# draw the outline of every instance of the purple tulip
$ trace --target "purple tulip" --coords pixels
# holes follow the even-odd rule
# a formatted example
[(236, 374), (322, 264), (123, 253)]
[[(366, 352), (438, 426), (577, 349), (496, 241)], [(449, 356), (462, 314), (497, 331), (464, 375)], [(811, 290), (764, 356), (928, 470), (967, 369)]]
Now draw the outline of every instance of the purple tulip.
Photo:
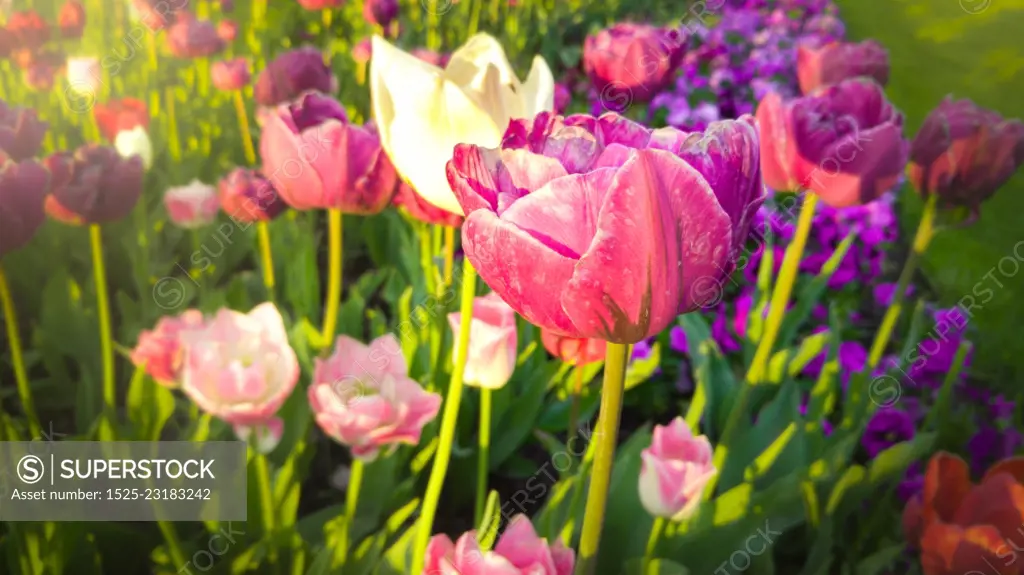
[(0, 166), (4, 163), (6, 159), (11, 159), (17, 162), (33, 157), (37, 154), (42, 144), (49, 123), (38, 120), (35, 110), (25, 108), (11, 107), (4, 101), (0, 99)]
[(583, 56), (584, 68), (602, 97), (611, 97), (614, 91), (631, 102), (648, 101), (668, 83), (683, 54), (684, 40), (679, 31), (670, 31), (645, 24), (619, 23), (594, 35), (588, 36), (585, 42)]
[(363, 15), (367, 22), (380, 26), (382, 28), (387, 28), (397, 16), (399, 12), (399, 4), (398, 0), (364, 0), (363, 11)]
[(337, 81), (324, 61), (322, 53), (314, 47), (304, 47), (283, 53), (269, 63), (259, 75), (254, 86), (254, 98), (262, 106), (275, 106), (291, 101), (307, 91), (317, 91), (328, 95), (338, 90)]
[(17, 249), (28, 243), (45, 220), (43, 205), (50, 176), (45, 167), (35, 160), (26, 160), (19, 163), (8, 161), (0, 163), (0, 257)]
[(1024, 161), (1024, 124), (1019, 120), (1005, 120), (997, 113), (980, 107), (969, 100), (956, 100), (948, 97), (927, 116), (910, 148), (909, 179), (924, 197), (935, 193), (944, 205), (966, 206), (976, 213), (981, 203), (990, 197), (1008, 180)]
[(215, 62), (211, 68), (212, 84), (220, 90), (229, 91), (239, 90), (248, 85), (251, 78), (250, 66), (247, 59), (241, 57), (236, 59)]
[(397, 189), (398, 178), (395, 169), (382, 149), (377, 131), (372, 125), (358, 126), (350, 123), (343, 107), (332, 98), (310, 92), (294, 103), (282, 105), (266, 116), (260, 144), (264, 175), (272, 182), (284, 200), (295, 209), (336, 208), (346, 213), (367, 215), (380, 212), (389, 205)]
[(716, 300), (721, 282), (733, 269), (736, 256), (748, 235), (750, 224), (765, 195), (759, 172), (756, 130), (750, 117), (713, 124), (705, 134), (688, 134), (668, 127), (652, 131), (613, 112), (597, 118), (581, 114), (564, 118), (544, 112), (531, 121), (513, 119), (500, 150), (459, 144), (447, 168), (448, 180), (467, 218), (463, 227), (463, 248), (483, 280), (520, 314), (538, 326), (572, 337), (597, 338), (616, 343), (635, 343), (661, 331), (678, 316)]
[(870, 77), (883, 87), (889, 80), (889, 61), (887, 51), (875, 40), (868, 40), (858, 43), (831, 43), (818, 49), (801, 45), (797, 50), (797, 71), (802, 94), (810, 94), (824, 87), (835, 84), (847, 79), (863, 76)]
[(50, 191), (45, 206), (47, 214), (54, 219), (69, 224), (98, 224), (120, 220), (130, 213), (141, 195), (143, 184), (144, 169), (141, 157), (122, 158), (113, 147), (88, 144), (73, 152), (62, 152), (46, 158), (45, 164), (52, 174)]
[(269, 221), (281, 214), (287, 207), (270, 182), (256, 171), (237, 167), (219, 182), (219, 197), (221, 209), (233, 219), (240, 222)]
[(211, 22), (197, 19), (189, 13), (182, 13), (178, 17), (176, 22), (167, 30), (167, 45), (170, 52), (175, 56), (181, 58), (192, 58), (209, 57), (224, 49), (225, 43), (220, 37), (216, 26)]

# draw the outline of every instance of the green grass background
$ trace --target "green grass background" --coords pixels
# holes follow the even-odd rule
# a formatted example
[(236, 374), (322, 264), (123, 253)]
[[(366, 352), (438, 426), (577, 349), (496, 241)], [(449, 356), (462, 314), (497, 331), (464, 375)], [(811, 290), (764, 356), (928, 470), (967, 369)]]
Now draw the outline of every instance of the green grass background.
[[(927, 113), (947, 94), (969, 98), (1008, 117), (1024, 118), (1024, 0), (837, 0), (851, 39), (876, 38), (890, 50), (892, 72), (888, 90), (891, 100), (906, 113), (908, 135), (914, 135)], [(995, 387), (1016, 395), (1024, 393), (1024, 290), (1024, 261), (1017, 270), (1009, 261), (1004, 262), (1005, 275), (997, 270), (986, 278), (1004, 256), (1012, 259), (1014, 246), (1024, 240), (1024, 170), (1019, 171), (994, 198), (983, 206), (981, 218), (972, 227), (943, 231), (931, 244), (922, 269), (944, 305), (952, 305), (974, 290), (992, 289), (995, 297), (975, 313), (971, 329), (976, 348), (972, 372), (990, 380)], [(903, 197), (904, 234), (914, 234), (922, 204), (912, 192)], [(1017, 252), (1024, 256), (1024, 243)]]

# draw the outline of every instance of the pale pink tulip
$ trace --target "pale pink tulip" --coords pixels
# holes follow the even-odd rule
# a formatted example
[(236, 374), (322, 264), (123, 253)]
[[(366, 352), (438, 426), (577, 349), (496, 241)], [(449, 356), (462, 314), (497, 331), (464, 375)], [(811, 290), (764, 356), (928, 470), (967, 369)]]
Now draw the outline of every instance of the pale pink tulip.
[(522, 514), (514, 518), (499, 539), (493, 551), (484, 552), (480, 548), (474, 531), (464, 533), (455, 544), (445, 535), (436, 535), (431, 539), (426, 552), (426, 564), (422, 575), (571, 575), (575, 560), (574, 553), (557, 540), (551, 545), (537, 534), (529, 519)]
[(201, 328), (181, 332), (180, 338), (185, 354), (181, 378), (183, 392), (204, 411), (233, 425), (239, 437), (247, 437), (253, 430), (262, 435), (265, 430), (273, 431), (279, 425), (274, 416), (296, 386), (300, 372), (297, 356), (289, 344), (282, 317), (274, 304), (268, 302), (257, 306), (247, 314), (223, 308)]
[(194, 179), (189, 185), (170, 188), (164, 194), (164, 204), (171, 221), (180, 227), (188, 229), (192, 229), (208, 225), (214, 221), (220, 209), (220, 205), (216, 188)]
[[(516, 366), (517, 348), (517, 329), (515, 312), (495, 292), (474, 299), (468, 352), (465, 368), (464, 382), (468, 385), (489, 389), (499, 389), (508, 382)], [(461, 313), (455, 312), (448, 316), (449, 322), (455, 336), (455, 349), (453, 349), (453, 362), (458, 347)]]
[(706, 436), (694, 437), (684, 419), (678, 416), (667, 426), (655, 426), (651, 446), (642, 452), (642, 466), (639, 481), (639, 490), (641, 502), (647, 511), (654, 516), (679, 521), (692, 515), (699, 505), (704, 487), (717, 472), (712, 462), (712, 448)]
[(338, 337), (334, 352), (327, 360), (316, 360), (313, 381), (307, 393), (317, 423), (326, 434), (350, 448), (353, 456), (366, 461), (373, 460), (382, 449), (400, 443), (417, 445), (424, 426), (436, 417), (441, 404), (441, 396), (426, 391), (415, 381), (408, 377), (408, 368), (399, 343), (395, 335), (385, 335), (365, 345), (347, 336)]
[(139, 334), (138, 342), (131, 355), (131, 360), (136, 366), (141, 367), (159, 384), (169, 387), (178, 387), (183, 354), (178, 335), (183, 331), (200, 327), (204, 320), (201, 312), (197, 310), (188, 310), (178, 316), (165, 316), (158, 321), (153, 330), (144, 330)]

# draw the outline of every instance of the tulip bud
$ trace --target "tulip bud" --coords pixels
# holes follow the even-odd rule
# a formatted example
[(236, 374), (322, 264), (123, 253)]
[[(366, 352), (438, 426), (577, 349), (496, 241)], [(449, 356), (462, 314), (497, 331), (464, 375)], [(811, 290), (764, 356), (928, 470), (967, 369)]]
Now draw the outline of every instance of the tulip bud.
[(98, 59), (90, 57), (79, 57), (67, 59), (67, 81), (71, 90), (83, 96), (94, 97), (103, 85), (102, 76), (102, 70)]
[(867, 40), (860, 43), (831, 43), (817, 49), (805, 46), (799, 46), (797, 54), (797, 72), (802, 93), (809, 94), (823, 87), (835, 84), (847, 79), (862, 76), (872, 77), (882, 87), (888, 82), (889, 72), (888, 52), (875, 40)]
[(254, 87), (254, 97), (257, 103), (267, 107), (274, 106), (291, 101), (307, 91), (315, 91), (327, 94), (337, 91), (337, 81), (332, 74), (331, 69), (325, 64), (323, 54), (314, 47), (305, 47), (283, 53), (269, 63), (265, 69), (260, 72)]
[(669, 31), (648, 25), (620, 23), (589, 37), (585, 41), (583, 56), (584, 69), (603, 96), (610, 96), (609, 90), (626, 93), (631, 102), (648, 101), (667, 84), (683, 55), (684, 40), (678, 31)]
[(228, 91), (239, 90), (246, 86), (249, 82), (251, 78), (250, 67), (247, 59), (242, 57), (229, 60), (216, 62), (212, 65), (211, 70), (212, 82), (215, 87), (221, 90)]
[(119, 132), (115, 139), (115, 147), (120, 155), (125, 158), (130, 158), (134, 156), (140, 157), (143, 163), (144, 168), (148, 170), (152, 167), (153, 161), (153, 151), (151, 141), (145, 128), (141, 126), (137, 126), (130, 130), (123, 130)]
[(17, 163), (0, 159), (0, 258), (28, 243), (45, 220), (43, 205), (50, 177), (46, 169), (35, 160), (27, 160)]
[[(517, 335), (516, 316), (514, 310), (505, 303), (498, 294), (492, 292), (485, 296), (474, 298), (469, 342), (465, 368), (464, 382), (469, 385), (487, 389), (500, 389), (508, 382), (516, 366), (517, 348)], [(461, 312), (456, 312), (448, 315), (449, 322), (455, 336), (453, 352), (453, 361), (457, 361), (457, 350), (460, 346), (460, 332)]]
[(382, 28), (387, 28), (399, 13), (399, 5), (398, 0), (364, 0), (363, 9), (363, 14), (365, 19), (368, 23), (376, 25)]
[(208, 225), (215, 220), (220, 208), (215, 188), (195, 179), (187, 185), (169, 188), (165, 193), (163, 198), (165, 207), (172, 222), (181, 228), (194, 229)]
[(236, 39), (238, 31), (238, 26), (233, 20), (223, 20), (217, 24), (217, 35), (224, 43), (232, 43)]
[(360, 64), (365, 64), (370, 61), (372, 54), (372, 45), (371, 40), (367, 38), (360, 41), (354, 45), (352, 52), (352, 57), (354, 61)]
[(55, 220), (74, 225), (85, 224), (100, 224), (120, 220), (132, 211), (142, 192), (144, 169), (142, 158), (122, 158), (114, 148), (88, 143), (74, 152), (62, 152), (46, 158), (45, 163), (52, 176), (50, 191), (45, 206), (48, 215)]
[(48, 123), (38, 120), (35, 110), (8, 106), (6, 102), (0, 99), (0, 166), (7, 157), (16, 162), (33, 157), (38, 153), (48, 128)]
[(148, 130), (149, 120), (148, 108), (145, 103), (139, 100), (131, 98), (123, 98), (104, 104), (96, 104), (93, 108), (93, 114), (102, 135), (109, 141), (114, 142), (118, 135), (125, 131), (130, 131), (138, 127)]
[(61, 8), (58, 15), (58, 25), (60, 29), (62, 37), (69, 39), (80, 39), (83, 33), (86, 21), (86, 16), (84, 6), (77, 0), (68, 0)]
[(475, 531), (464, 533), (455, 544), (447, 535), (437, 535), (431, 538), (427, 547), (423, 575), (471, 574), (476, 575), (572, 575), (576, 555), (557, 538), (552, 544), (538, 535), (529, 518), (524, 515), (516, 515), (510, 522), (491, 551), (482, 551)]
[(651, 446), (642, 452), (642, 465), (639, 482), (640, 499), (643, 506), (652, 516), (668, 518), (673, 521), (680, 521), (692, 515), (699, 506), (705, 486), (717, 472), (712, 460), (712, 448), (706, 436), (694, 437), (684, 419), (678, 416), (667, 426), (655, 425)]
[(147, 374), (159, 384), (168, 387), (177, 387), (180, 383), (180, 372), (184, 358), (184, 354), (179, 337), (180, 333), (186, 330), (200, 328), (204, 322), (203, 314), (197, 310), (188, 310), (177, 316), (166, 316), (161, 318), (152, 330), (143, 330), (139, 335), (137, 344), (131, 354), (131, 361), (137, 367), (144, 367)]
[(233, 219), (240, 222), (247, 223), (258, 221), (269, 221), (276, 217), (285, 210), (287, 206), (279, 196), (271, 183), (256, 171), (242, 168), (237, 168), (219, 182), (219, 198), (221, 209)]
[(542, 342), (546, 350), (554, 356), (565, 362), (575, 366), (584, 366), (605, 360), (607, 343), (599, 339), (576, 338), (560, 335), (546, 329), (541, 329)]
[(219, 35), (217, 28), (213, 23), (182, 14), (168, 30), (167, 35), (167, 46), (172, 55), (181, 58), (190, 58), (209, 57), (224, 49), (225, 44)]
[(13, 33), (17, 40), (17, 48), (31, 52), (36, 51), (50, 40), (50, 30), (49, 25), (36, 10), (17, 11), (11, 15), (7, 23), (7, 30)]
[(991, 197), (1002, 185), (1006, 183), (1024, 161), (1024, 124), (1019, 120), (1005, 120), (997, 113), (980, 107), (969, 100), (956, 100), (948, 97), (927, 116), (910, 148), (909, 179), (924, 198), (936, 193), (942, 205), (967, 207), (977, 214), (981, 203)]

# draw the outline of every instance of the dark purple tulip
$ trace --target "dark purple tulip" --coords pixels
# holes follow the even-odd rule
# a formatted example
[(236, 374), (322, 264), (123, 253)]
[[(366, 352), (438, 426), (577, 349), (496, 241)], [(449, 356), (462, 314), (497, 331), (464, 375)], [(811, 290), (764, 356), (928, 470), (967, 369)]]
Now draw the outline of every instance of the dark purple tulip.
[(40, 163), (34, 160), (27, 160), (19, 163), (9, 161), (0, 165), (0, 257), (27, 244), (45, 220), (43, 205), (50, 175)]
[(190, 14), (183, 13), (178, 16), (177, 21), (168, 29), (167, 38), (168, 49), (175, 56), (181, 58), (191, 58), (208, 57), (217, 53), (224, 49), (225, 43), (218, 33), (217, 27), (211, 22), (197, 19)]
[(588, 36), (585, 42), (583, 56), (584, 68), (594, 84), (604, 97), (612, 97), (609, 91), (617, 92), (619, 98), (626, 96), (630, 102), (648, 101), (667, 84), (682, 56), (685, 42), (681, 33), (643, 24), (619, 23), (594, 35)]
[(247, 223), (258, 221), (270, 221), (282, 213), (288, 207), (277, 193), (270, 181), (265, 178), (257, 171), (237, 167), (219, 182), (219, 200), (223, 211), (236, 221)]
[(251, 78), (250, 66), (246, 58), (234, 58), (236, 59), (215, 62), (211, 68), (212, 84), (220, 90), (228, 91), (239, 90), (248, 84)]
[(874, 40), (868, 40), (858, 43), (832, 43), (816, 49), (808, 46), (799, 46), (797, 54), (797, 73), (802, 94), (809, 94), (823, 87), (835, 84), (850, 78), (864, 76), (873, 78), (878, 84), (885, 86), (888, 81), (890, 68), (888, 54), (884, 47)]
[(377, 25), (383, 28), (387, 28), (399, 13), (399, 4), (398, 0), (364, 0), (363, 15), (367, 22)]
[(862, 444), (871, 459), (886, 449), (898, 443), (912, 439), (915, 435), (916, 427), (912, 418), (904, 410), (893, 408), (886, 408), (877, 411), (867, 425), (862, 440)]
[(293, 100), (306, 91), (316, 91), (327, 94), (337, 91), (337, 81), (324, 61), (322, 53), (314, 47), (304, 47), (283, 53), (269, 63), (265, 69), (260, 72), (254, 87), (254, 99), (262, 106), (275, 106)]
[(141, 195), (144, 169), (141, 157), (122, 158), (113, 147), (88, 144), (73, 152), (62, 152), (46, 158), (45, 163), (52, 175), (50, 191), (45, 206), (47, 214), (54, 219), (69, 224), (98, 224), (120, 220), (130, 213)]
[(0, 99), (0, 164), (3, 164), (6, 158), (19, 161), (33, 157), (38, 153), (49, 124), (39, 120), (34, 109), (10, 107), (4, 101)]
[(909, 178), (922, 196), (937, 194), (943, 204), (968, 207), (976, 213), (981, 203), (993, 195), (1013, 174), (1024, 161), (1024, 125), (1019, 119), (1006, 120), (997, 113), (980, 107), (969, 100), (956, 100), (948, 97), (927, 116), (911, 146), (910, 153)]

